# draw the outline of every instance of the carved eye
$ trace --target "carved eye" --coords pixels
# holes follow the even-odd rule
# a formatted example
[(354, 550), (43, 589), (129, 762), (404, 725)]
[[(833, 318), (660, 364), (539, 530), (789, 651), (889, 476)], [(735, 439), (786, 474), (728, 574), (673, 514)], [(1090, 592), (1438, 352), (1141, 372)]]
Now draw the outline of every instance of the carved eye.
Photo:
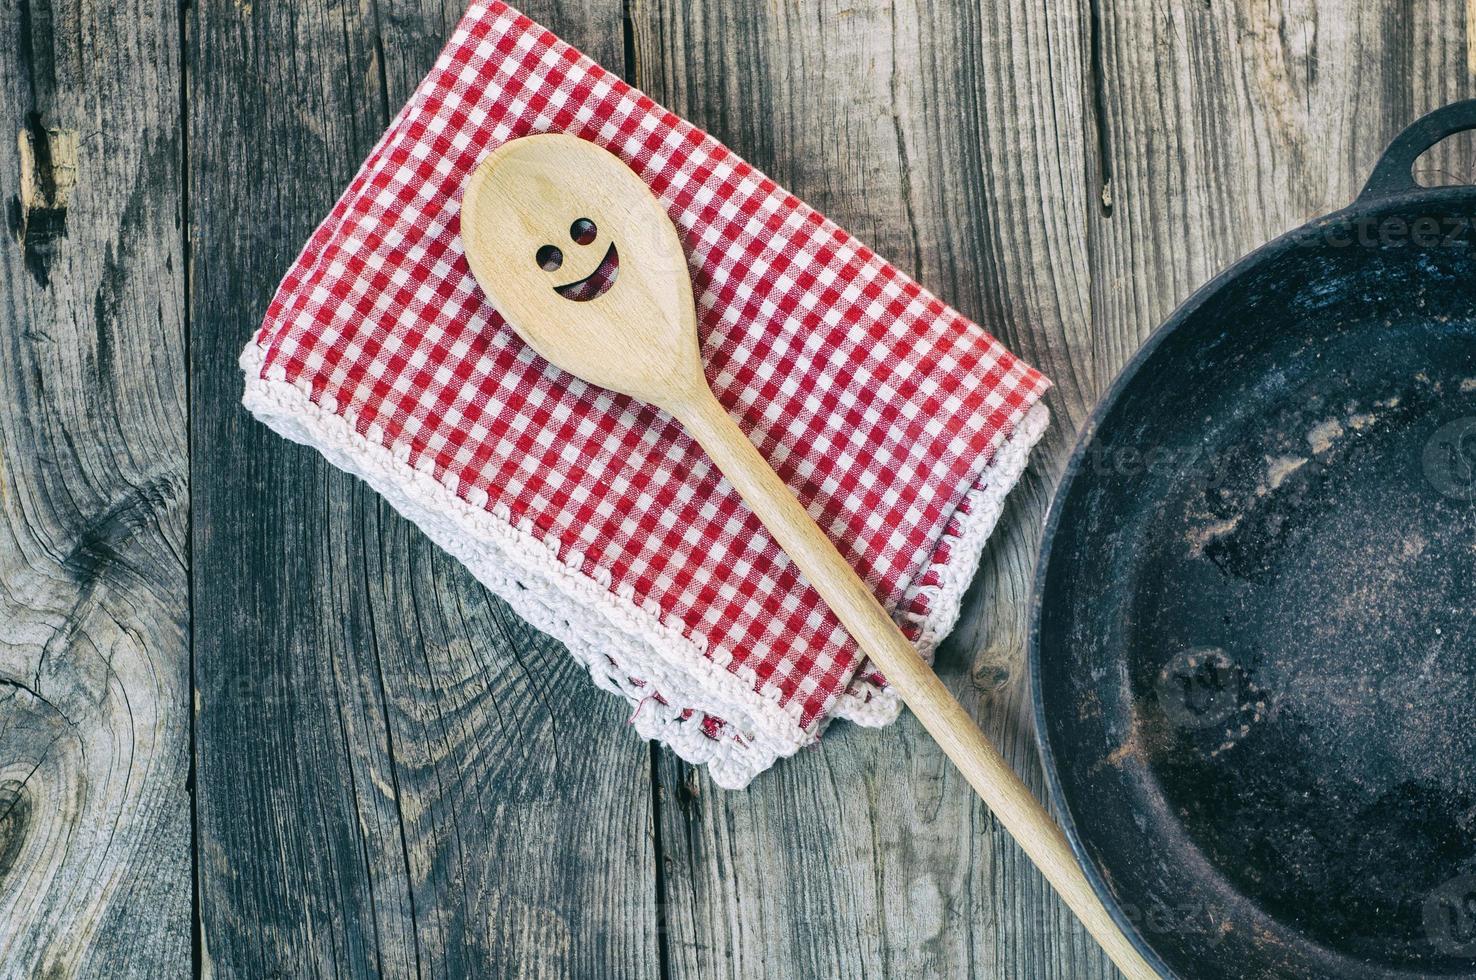
[(544, 270), (550, 272), (556, 271), (561, 267), (563, 259), (561, 251), (553, 245), (544, 245), (536, 251), (535, 259), (538, 265)]
[(588, 218), (580, 218), (573, 223), (570, 229), (570, 237), (581, 246), (590, 244), (596, 239), (598, 232), (596, 224)]

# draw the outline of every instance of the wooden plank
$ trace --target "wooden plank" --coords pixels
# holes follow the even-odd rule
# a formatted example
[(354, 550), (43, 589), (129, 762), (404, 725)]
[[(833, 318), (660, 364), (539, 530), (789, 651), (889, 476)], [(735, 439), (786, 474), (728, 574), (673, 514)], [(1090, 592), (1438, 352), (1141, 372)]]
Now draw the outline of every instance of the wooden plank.
[[(1028, 582), (1048, 480), (1099, 382), (1092, 373), (1086, 219), (1091, 207), (1087, 36), (1086, 11), (1066, 5), (884, 3), (752, 4), (657, 0), (632, 5), (639, 85), (707, 129), (998, 334), (1057, 378), (1055, 431), (997, 534), (960, 637), (941, 651), (939, 672), (1038, 791), (1039, 775), (1019, 683)], [(660, 808), (672, 974), (680, 976), (857, 976), (906, 975), (1090, 978), (1111, 972), (1104, 959), (910, 716), (879, 734), (839, 725), (818, 748), (786, 762), (743, 794), (725, 794), (669, 756), (662, 757)]]
[[(649, 750), (623, 728), (623, 707), (594, 687), (560, 647), (523, 625), (366, 488), (251, 420), (238, 405), (242, 383), (234, 361), (299, 247), (448, 38), (463, 5), (382, 0), (358, 5), (200, 3), (192, 13), (189, 88), (195, 475), (200, 890), (205, 971), (244, 976), (647, 976), (657, 971)], [(542, 3), (530, 11), (616, 65), (622, 52), (619, 5), (599, 2), (564, 11)]]
[(177, 214), (181, 189), (177, 8), (174, 0), (121, 0), (112, 4), (30, 0), (0, 7), (0, 163), (9, 221), (0, 257), (0, 931), (0, 971), (7, 977), (170, 977), (189, 973), (191, 930), (187, 550), (188, 507), (183, 249)]

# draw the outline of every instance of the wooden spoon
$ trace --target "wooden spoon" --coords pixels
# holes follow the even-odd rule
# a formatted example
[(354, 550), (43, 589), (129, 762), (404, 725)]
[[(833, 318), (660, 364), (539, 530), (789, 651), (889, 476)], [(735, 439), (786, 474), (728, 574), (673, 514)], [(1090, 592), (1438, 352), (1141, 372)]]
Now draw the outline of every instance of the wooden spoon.
[(618, 158), (590, 142), (562, 134), (542, 134), (510, 141), (488, 156), (466, 183), (461, 231), (472, 272), (495, 306), (518, 334), (549, 361), (584, 380), (656, 405), (676, 417), (703, 448), (825, 600), (848, 631), (1124, 974), (1134, 979), (1158, 977), (1118, 929), (1086, 880), (1061, 831), (902, 633), (884, 609), (714, 397), (703, 372), (687, 262), (673, 223), (643, 181)]

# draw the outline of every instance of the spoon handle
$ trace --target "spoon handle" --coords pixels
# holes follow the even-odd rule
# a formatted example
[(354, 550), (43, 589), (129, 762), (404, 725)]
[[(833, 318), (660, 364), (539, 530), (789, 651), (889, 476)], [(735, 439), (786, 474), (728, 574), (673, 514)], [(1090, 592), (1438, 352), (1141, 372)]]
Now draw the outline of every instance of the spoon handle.
[(1004, 826), (1122, 972), (1133, 980), (1155, 980), (1159, 977), (1117, 927), (1088, 882), (1060, 829), (896, 625), (865, 584), (709, 391), (669, 408), (707, 453), (826, 602), (856, 642), (882, 673)]

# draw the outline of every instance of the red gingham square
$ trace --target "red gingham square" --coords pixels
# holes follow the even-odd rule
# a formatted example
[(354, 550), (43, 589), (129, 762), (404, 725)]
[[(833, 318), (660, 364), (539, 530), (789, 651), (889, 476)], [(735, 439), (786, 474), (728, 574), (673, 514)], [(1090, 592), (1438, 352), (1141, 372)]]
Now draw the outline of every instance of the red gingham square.
[[(1000, 497), (1019, 469), (995, 464), (1049, 384), (991, 337), (700, 130), (671, 114), (505, 4), (474, 3), (435, 66), (287, 275), (247, 356), (250, 389), (288, 388), (304, 401), (296, 408), (269, 410), (248, 390), (248, 402), (265, 420), (359, 473), (365, 467), (340, 457), (377, 451), (390, 461), (371, 482), (409, 486), (412, 473), (434, 481), (445, 500), (492, 516), (542, 545), (551, 560), (603, 594), (560, 592), (557, 602), (631, 610), (678, 635), (643, 664), (618, 643), (583, 655), (607, 682), (672, 722), (739, 748), (754, 740), (753, 724), (725, 726), (724, 696), (673, 703), (682, 656), (710, 661), (694, 684), (720, 687), (724, 671), (792, 724), (798, 745), (837, 713), (856, 716), (881, 687), (837, 621), (703, 454), (668, 416), (565, 375), (536, 356), (489, 306), (469, 272), (458, 235), (461, 185), (485, 154), (512, 137), (561, 130), (610, 148), (646, 180), (673, 218), (689, 256), (708, 376), (718, 397), (915, 641), (933, 643), (957, 613), (933, 609), (942, 578), (972, 571), (986, 529), (969, 539), (982, 489)], [(312, 435), (274, 416), (341, 419), (339, 436), (315, 421)], [(456, 532), (438, 536), (460, 557)], [(557, 610), (537, 622), (559, 632)]]

